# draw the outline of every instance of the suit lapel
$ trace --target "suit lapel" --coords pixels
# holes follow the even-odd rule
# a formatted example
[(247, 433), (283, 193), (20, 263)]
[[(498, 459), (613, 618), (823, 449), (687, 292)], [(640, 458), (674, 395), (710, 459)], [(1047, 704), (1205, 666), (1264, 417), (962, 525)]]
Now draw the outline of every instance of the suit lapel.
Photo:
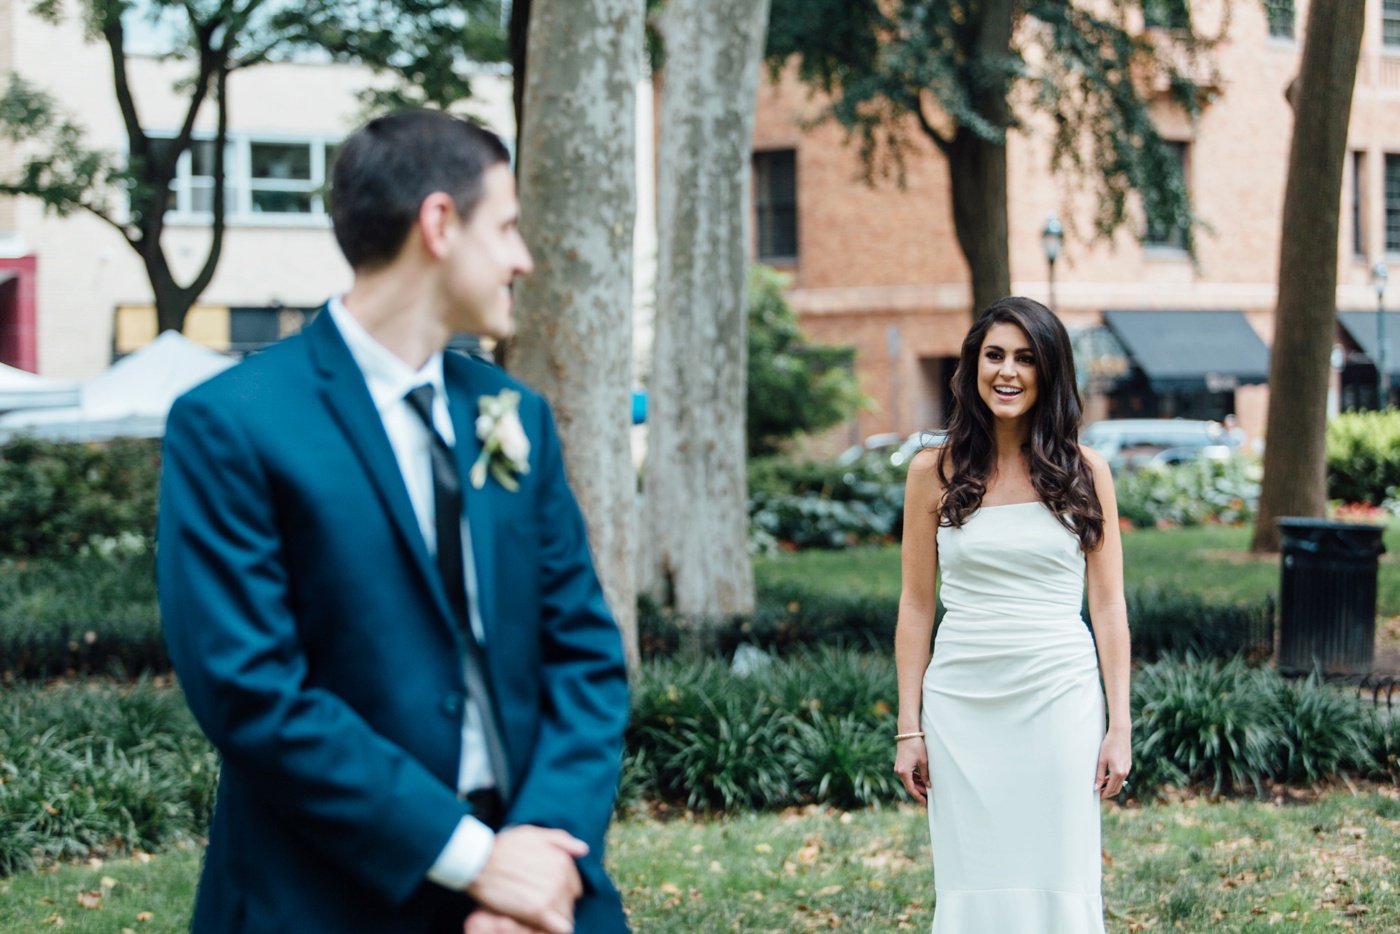
[(449, 351), (444, 353), (444, 376), (447, 388), (448, 404), (455, 435), (454, 451), (464, 488), (464, 500), (471, 540), (471, 552), (476, 573), (476, 598), (487, 645), (491, 640), (491, 633), (497, 620), (495, 577), (496, 570), (495, 511), (498, 485), (489, 476), (483, 488), (477, 489), (470, 481), (471, 468), (480, 455), (483, 445), (476, 433), (475, 422), (479, 409), (479, 398), (486, 390), (473, 376), (473, 364), (456, 353)]
[(349, 441), (370, 480), (382, 505), (445, 619), (453, 620), (444, 587), (424, 541), (395, 456), (382, 422), (357, 364), (333, 323), (330, 314), (324, 310), (304, 332), (313, 364), (321, 376), (320, 394), (325, 404)]

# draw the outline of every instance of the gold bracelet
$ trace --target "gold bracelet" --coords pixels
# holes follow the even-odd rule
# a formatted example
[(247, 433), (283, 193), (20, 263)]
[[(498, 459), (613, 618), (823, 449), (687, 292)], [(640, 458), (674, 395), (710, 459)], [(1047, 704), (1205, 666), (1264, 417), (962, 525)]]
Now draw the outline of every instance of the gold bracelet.
[(908, 733), (898, 734), (894, 737), (896, 742), (913, 738), (921, 738), (925, 736), (925, 734), (922, 730)]

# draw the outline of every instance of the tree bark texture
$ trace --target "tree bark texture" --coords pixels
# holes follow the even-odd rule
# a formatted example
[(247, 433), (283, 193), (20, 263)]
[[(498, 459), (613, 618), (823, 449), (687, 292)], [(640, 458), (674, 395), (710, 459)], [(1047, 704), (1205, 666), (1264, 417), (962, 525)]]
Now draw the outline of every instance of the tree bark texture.
[(535, 257), (536, 271), (517, 286), (519, 329), (510, 357), (512, 371), (544, 393), (554, 407), (569, 476), (582, 508), (605, 593), (622, 630), (630, 664), (638, 662), (634, 570), (636, 478), (630, 455), (631, 378), (632, 239), (635, 210), (635, 98), (642, 57), (644, 0), (533, 0), (528, 35), (530, 66), (526, 78), (523, 137), (530, 142), (518, 152), (523, 234)]
[(1007, 154), (1005, 143), (989, 141), (964, 128), (960, 128), (946, 149), (949, 168), (952, 212), (958, 241), (969, 268), (972, 287), (972, 315), (974, 319), (985, 309), (1011, 292), (1009, 256)]
[(1284, 204), (1275, 337), (1272, 350), (1263, 483), (1252, 548), (1256, 552), (1278, 551), (1279, 533), (1275, 520), (1285, 516), (1321, 517), (1325, 508), (1325, 427), (1329, 362), (1335, 325), (1340, 199), (1349, 120), (1364, 22), (1365, 0), (1335, 0), (1327, 4), (1315, 1), (1310, 6), (1305, 35)]
[[(987, 139), (966, 126), (958, 126), (950, 138), (942, 135), (920, 115), (923, 128), (947, 159), (954, 228), (960, 248), (968, 265), (973, 295), (971, 314), (974, 319), (994, 302), (1010, 294), (1007, 155), (1005, 136), (998, 140)], [(1015, 0), (985, 0), (977, 8), (977, 14), (965, 38), (972, 58), (983, 65), (979, 78), (967, 78), (967, 91), (979, 117), (1004, 134), (1014, 122), (1009, 101), (1010, 77), (1005, 64), (1013, 58), (1012, 41), (1017, 12)]]
[(746, 412), (747, 253), (751, 179), (751, 148), (760, 66), (768, 18), (769, 0), (670, 0), (659, 24), (666, 51), (658, 162), (658, 278), (645, 485), (643, 585), (663, 603), (699, 623), (753, 611), (754, 601), (752, 565), (747, 549)]

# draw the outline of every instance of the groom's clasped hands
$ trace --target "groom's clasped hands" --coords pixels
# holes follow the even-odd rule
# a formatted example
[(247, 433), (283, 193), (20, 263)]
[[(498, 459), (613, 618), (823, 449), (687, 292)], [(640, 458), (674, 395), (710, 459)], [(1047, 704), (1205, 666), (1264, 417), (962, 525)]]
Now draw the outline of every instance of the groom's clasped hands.
[(464, 925), (464, 934), (572, 934), (574, 902), (582, 893), (582, 884), (574, 860), (588, 854), (588, 845), (564, 831), (523, 825), (504, 830), (497, 834), (490, 857), (480, 873), (468, 888), (468, 892), (482, 907), (470, 914)]

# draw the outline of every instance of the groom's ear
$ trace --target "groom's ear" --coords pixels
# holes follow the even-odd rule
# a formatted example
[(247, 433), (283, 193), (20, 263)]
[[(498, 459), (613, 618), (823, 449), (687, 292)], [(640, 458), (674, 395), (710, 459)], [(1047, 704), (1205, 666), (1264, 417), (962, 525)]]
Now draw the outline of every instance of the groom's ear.
[(460, 220), (454, 200), (447, 193), (438, 191), (430, 194), (420, 204), (417, 220), (415, 225), (421, 237), (425, 249), (435, 260), (442, 260), (447, 256), (453, 236), (460, 225)]

